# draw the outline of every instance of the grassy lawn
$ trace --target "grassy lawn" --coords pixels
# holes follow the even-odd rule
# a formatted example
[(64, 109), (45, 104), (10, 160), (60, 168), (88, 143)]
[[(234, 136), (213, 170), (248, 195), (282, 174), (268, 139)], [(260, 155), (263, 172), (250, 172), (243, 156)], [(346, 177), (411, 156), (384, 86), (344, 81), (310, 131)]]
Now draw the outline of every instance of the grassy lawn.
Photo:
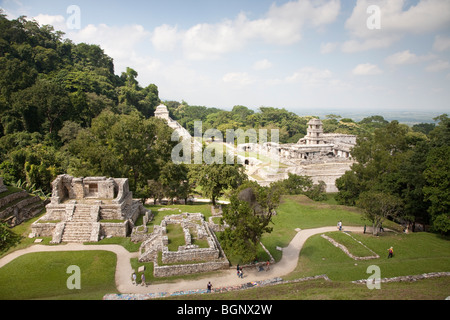
[(355, 236), (349, 233), (336, 231), (337, 232), (327, 233), (327, 236), (333, 239), (339, 243), (343, 245), (348, 249), (350, 253), (357, 257), (365, 257), (374, 256), (373, 252), (369, 250), (367, 246), (363, 245), (362, 241), (357, 239)]
[[(18, 300), (41, 299), (64, 300), (84, 300), (101, 299), (106, 292), (117, 292), (115, 284), (115, 268), (117, 259), (115, 253), (104, 251), (81, 251), (77, 252), (54, 252), (30, 253), (17, 258), (0, 269), (0, 300)], [(67, 268), (71, 265), (76, 265), (80, 267), (81, 277), (81, 289), (67, 289), (67, 281), (72, 274), (67, 272)]]
[[(369, 234), (351, 234), (357, 241), (339, 232), (332, 232), (327, 235), (342, 243), (356, 256), (372, 255), (359, 241), (378, 254), (380, 258), (366, 261), (354, 260), (319, 235), (309, 238), (302, 249), (296, 270), (283, 279), (287, 280), (325, 274), (333, 281), (329, 282), (320, 280), (301, 283), (294, 283), (234, 292), (224, 294), (183, 296), (182, 299), (263, 299), (267, 300), (314, 299), (442, 299), (450, 295), (450, 277), (424, 280), (413, 283), (396, 283), (382, 284), (382, 290), (370, 290), (364, 285), (351, 284), (353, 280), (366, 279), (371, 275), (366, 273), (368, 265), (376, 265), (380, 267), (382, 278), (442, 271), (450, 271), (450, 241), (438, 235), (429, 233), (406, 234), (395, 232), (385, 232), (376, 237)], [(0, 299), (101, 299), (104, 294), (117, 292), (114, 281), (116, 258), (113, 253), (105, 251), (34, 253), (22, 256), (0, 269)], [(273, 219), (273, 232), (263, 237), (262, 242), (278, 262), (281, 258), (283, 252), (276, 250), (276, 246), (286, 247), (296, 234), (295, 228), (303, 229), (337, 225), (337, 221), (342, 220), (344, 226), (362, 226), (369, 223), (363, 220), (360, 212), (355, 208), (336, 205), (331, 197), (320, 203), (312, 201), (302, 196), (285, 196)], [(211, 215), (209, 204), (195, 205), (146, 206), (155, 212), (155, 219), (147, 224), (152, 232), (151, 226), (160, 224), (164, 216), (184, 212), (202, 212), (207, 220)], [(70, 264), (81, 267), (81, 290), (68, 290), (65, 283), (70, 275), (65, 272)], [(13, 229), (18, 234), (23, 236), (21, 243), (8, 252), (26, 247), (32, 244), (34, 239), (29, 239), (25, 236), (30, 232), (30, 224), (39, 217), (35, 218)], [(154, 263), (146, 263), (146, 278), (153, 283), (160, 283), (194, 279), (199, 275), (154, 279), (152, 273)], [(134, 252), (138, 250), (140, 244), (132, 244), (128, 238), (103, 239), (99, 244), (119, 244)], [(171, 244), (177, 247), (184, 244), (184, 233), (168, 228)], [(394, 246), (394, 258), (387, 260), (387, 248)], [(386, 222), (383, 227), (398, 230), (398, 226), (391, 222)], [(268, 257), (261, 247), (260, 252), (261, 260), (265, 261)], [(130, 262), (136, 270), (141, 264), (134, 259)], [(238, 261), (240, 257), (227, 257), (232, 261)], [(173, 210), (156, 211), (163, 207)], [(43, 244), (47, 244), (50, 238), (45, 238)], [(191, 232), (195, 243), (195, 234)]]
[(450, 295), (449, 291), (450, 285), (450, 277), (444, 277), (411, 282), (383, 283), (380, 290), (370, 290), (363, 284), (353, 284), (349, 282), (339, 281), (332, 281), (318, 280), (254, 288), (247, 290), (235, 291), (217, 294), (199, 295), (188, 295), (170, 298), (173, 300), (276, 300), (383, 300), (443, 300)]
[(278, 247), (286, 247), (296, 234), (295, 228), (306, 229), (327, 226), (335, 226), (340, 219), (344, 226), (362, 226), (369, 223), (363, 219), (361, 213), (354, 208), (323, 203), (315, 202), (304, 196), (283, 196), (281, 203), (277, 210), (277, 215), (273, 217), (273, 232), (270, 234), (263, 235), (262, 241), (264, 245), (271, 253), (276, 261), (280, 261), (282, 253), (275, 248)]
[(183, 230), (180, 224), (168, 224), (166, 228), (167, 230), (167, 235), (169, 240), (168, 247), (169, 251), (178, 251), (178, 247), (186, 244)]
[[(365, 273), (369, 265), (376, 265), (380, 267), (382, 278), (411, 275), (433, 272), (450, 272), (450, 245), (448, 241), (435, 234), (426, 233), (398, 234), (389, 232), (377, 237), (367, 234), (353, 234), (353, 236), (379, 255), (379, 259), (361, 260), (354, 260), (346, 255), (343, 251), (335, 247), (328, 241), (317, 235), (307, 240), (301, 251), (299, 260), (296, 270), (285, 278), (292, 279), (322, 274), (326, 274), (331, 280), (342, 281), (350, 281), (368, 278), (369, 274)], [(393, 259), (387, 259), (387, 250), (390, 246), (394, 246), (394, 255)]]

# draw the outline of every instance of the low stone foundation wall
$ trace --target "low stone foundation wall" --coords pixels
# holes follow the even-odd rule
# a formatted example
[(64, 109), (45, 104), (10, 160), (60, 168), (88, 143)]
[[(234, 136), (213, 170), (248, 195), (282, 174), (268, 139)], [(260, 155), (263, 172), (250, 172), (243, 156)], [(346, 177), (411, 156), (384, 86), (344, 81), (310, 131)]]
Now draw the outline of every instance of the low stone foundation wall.
[(212, 262), (201, 263), (195, 264), (175, 265), (167, 266), (159, 266), (155, 261), (154, 268), (154, 277), (167, 277), (179, 275), (195, 274), (197, 273), (213, 271), (221, 269), (229, 268), (229, 261), (214, 261)]
[[(420, 280), (428, 279), (432, 278), (450, 276), (450, 272), (431, 272), (433, 273), (428, 273), (417, 275), (401, 276), (390, 278), (386, 278), (380, 279), (380, 283), (401, 282), (414, 282)], [(370, 280), (366, 279), (364, 279), (360, 280), (352, 281), (352, 283), (361, 284), (365, 284)], [(375, 279), (370, 279), (371, 282)]]
[(192, 261), (209, 261), (214, 260), (219, 258), (219, 250), (215, 250), (210, 248), (187, 248), (186, 250), (180, 251), (173, 251), (163, 250), (162, 255), (162, 263), (174, 263)]
[(56, 227), (57, 223), (40, 223), (37, 221), (32, 224), (32, 233), (37, 237), (52, 237), (54, 231)]
[(41, 220), (45, 219), (46, 220), (50, 221), (55, 220), (61, 220), (61, 221), (66, 219), (66, 208), (62, 206), (58, 205), (54, 206), (51, 204), (50, 204), (46, 206), (47, 211), (45, 215)]
[(100, 222), (100, 230), (99, 234), (101, 238), (101, 236), (122, 237), (127, 237), (128, 231), (128, 221), (126, 221), (122, 223), (110, 223)]

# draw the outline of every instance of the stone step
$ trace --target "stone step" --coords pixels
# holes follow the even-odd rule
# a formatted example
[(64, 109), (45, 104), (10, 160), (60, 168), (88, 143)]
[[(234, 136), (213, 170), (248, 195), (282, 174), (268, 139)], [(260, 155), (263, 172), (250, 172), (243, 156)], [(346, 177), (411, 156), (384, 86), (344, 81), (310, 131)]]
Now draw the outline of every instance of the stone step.
[(91, 220), (91, 216), (89, 215), (80, 215), (74, 214), (72, 218), (72, 220), (84, 221), (89, 222)]
[(61, 241), (63, 242), (70, 243), (78, 243), (89, 242), (90, 240), (90, 236), (82, 237), (64, 237), (64, 235)]
[(66, 223), (62, 237), (62, 242), (85, 242), (89, 241), (91, 236), (92, 230), (92, 223), (88, 222), (82, 222), (72, 221)]
[(76, 231), (79, 230), (83, 230), (92, 228), (92, 224), (79, 223), (75, 222), (69, 222), (71, 223), (66, 223), (65, 230), (72, 230)]

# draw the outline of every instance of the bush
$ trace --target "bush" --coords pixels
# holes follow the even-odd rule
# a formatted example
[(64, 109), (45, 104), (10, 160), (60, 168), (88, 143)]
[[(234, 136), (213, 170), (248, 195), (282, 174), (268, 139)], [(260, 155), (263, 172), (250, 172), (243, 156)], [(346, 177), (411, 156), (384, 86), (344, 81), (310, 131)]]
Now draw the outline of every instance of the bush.
[(17, 244), (20, 240), (20, 236), (11, 231), (9, 227), (4, 223), (0, 223), (0, 252), (3, 252), (7, 250), (11, 247)]

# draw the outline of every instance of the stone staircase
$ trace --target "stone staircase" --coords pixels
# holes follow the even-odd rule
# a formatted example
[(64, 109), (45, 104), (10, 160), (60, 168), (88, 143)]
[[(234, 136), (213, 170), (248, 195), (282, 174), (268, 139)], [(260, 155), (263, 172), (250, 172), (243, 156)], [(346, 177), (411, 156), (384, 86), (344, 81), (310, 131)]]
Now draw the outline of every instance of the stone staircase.
[(93, 227), (93, 222), (91, 217), (90, 208), (89, 206), (84, 206), (76, 205), (73, 216), (71, 221), (66, 221), (62, 237), (62, 242), (86, 242), (90, 241)]

